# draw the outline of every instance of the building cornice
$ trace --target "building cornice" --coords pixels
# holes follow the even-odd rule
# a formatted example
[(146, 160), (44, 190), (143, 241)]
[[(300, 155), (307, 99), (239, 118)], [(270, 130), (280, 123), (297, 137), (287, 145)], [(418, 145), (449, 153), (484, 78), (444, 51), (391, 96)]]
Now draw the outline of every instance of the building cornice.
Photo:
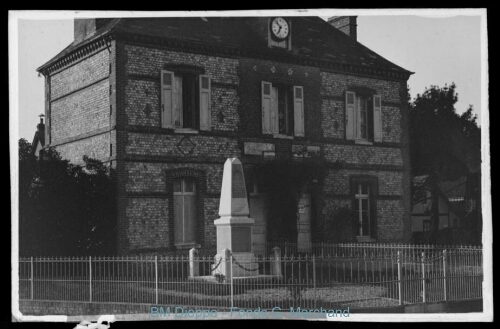
[(315, 58), (279, 49), (253, 50), (227, 46), (216, 45), (189, 40), (171, 39), (147, 35), (118, 32), (112, 32), (104, 34), (96, 39), (77, 48), (55, 62), (45, 66), (40, 67), (38, 71), (45, 75), (49, 74), (71, 64), (79, 59), (105, 47), (109, 47), (110, 40), (118, 40), (150, 47), (169, 49), (175, 51), (180, 51), (203, 54), (218, 55), (231, 58), (243, 57), (276, 61), (299, 65), (316, 67), (328, 72), (332, 72), (370, 77), (380, 78), (388, 80), (406, 81), (413, 72), (397, 72), (386, 69), (365, 67), (360, 65), (346, 64)]

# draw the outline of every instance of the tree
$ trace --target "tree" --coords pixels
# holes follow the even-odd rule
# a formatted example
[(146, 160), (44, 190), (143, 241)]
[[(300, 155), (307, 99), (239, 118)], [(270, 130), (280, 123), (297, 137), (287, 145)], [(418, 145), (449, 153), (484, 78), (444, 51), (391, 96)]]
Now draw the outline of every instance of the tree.
[(480, 171), (480, 129), (477, 125), (476, 116), (472, 116), (472, 106), (461, 115), (457, 114), (454, 106), (458, 99), (455, 83), (441, 88), (437, 86), (432, 86), (421, 95), (419, 94), (413, 102), (409, 104), (410, 112), (410, 141), (411, 163), (413, 176), (427, 175), (432, 197), (431, 220), (431, 240), (435, 241), (439, 228), (438, 183), (444, 180), (454, 180), (461, 176)]
[(19, 230), (20, 256), (68, 256), (106, 254), (112, 254), (114, 250), (116, 214), (116, 183), (113, 170), (96, 160), (84, 157), (85, 166), (77, 166), (62, 158), (54, 148), (44, 149), (39, 158), (33, 155), (31, 145), (22, 138), (19, 142), (19, 180), (20, 184), (19, 193)]

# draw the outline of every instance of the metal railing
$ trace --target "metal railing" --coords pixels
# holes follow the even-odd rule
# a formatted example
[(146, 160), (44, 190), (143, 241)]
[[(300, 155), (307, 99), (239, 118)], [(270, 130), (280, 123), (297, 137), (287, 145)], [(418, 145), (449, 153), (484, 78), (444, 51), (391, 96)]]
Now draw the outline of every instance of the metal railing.
[[(20, 258), (19, 274), (20, 300), (77, 301), (99, 303), (125, 303), (216, 308), (227, 309), (233, 307), (251, 309), (263, 309), (299, 307), (304, 308), (337, 308), (349, 306), (353, 308), (394, 306), (427, 302), (460, 300), (481, 298), (483, 274), (482, 251), (465, 249), (444, 250), (439, 253), (406, 255), (400, 251), (383, 256), (379, 254), (329, 256), (281, 256), (276, 248), (275, 255), (270, 257), (256, 257), (250, 262), (254, 264), (252, 269), (235, 256), (216, 259), (212, 257), (164, 257), (160, 256), (136, 257)], [(224, 266), (226, 270), (224, 276), (220, 271)]]
[(284, 255), (291, 256), (304, 255), (306, 254), (327, 257), (385, 257), (397, 255), (398, 252), (406, 256), (421, 255), (424, 251), (427, 255), (436, 254), (440, 254), (444, 250), (461, 250), (482, 251), (482, 246), (462, 245), (455, 246), (447, 245), (426, 245), (408, 244), (386, 243), (301, 243), (281, 241), (276, 241), (272, 242), (268, 242), (260, 249), (264, 250), (264, 255), (272, 255), (272, 248), (279, 247)]

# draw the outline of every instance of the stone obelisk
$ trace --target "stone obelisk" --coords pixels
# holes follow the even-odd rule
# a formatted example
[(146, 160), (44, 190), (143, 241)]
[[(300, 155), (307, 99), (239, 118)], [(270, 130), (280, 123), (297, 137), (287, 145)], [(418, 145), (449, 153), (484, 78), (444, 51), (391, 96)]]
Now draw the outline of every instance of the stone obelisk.
[(255, 258), (252, 252), (252, 226), (255, 220), (249, 217), (249, 208), (242, 164), (238, 158), (228, 158), (224, 165), (220, 202), (219, 213), (220, 218), (214, 221), (217, 231), (217, 245), (216, 266), (222, 257), (222, 262), (215, 272), (223, 275), (229, 278), (231, 274), (231, 270), (230, 266), (222, 266), (226, 263), (227, 251), (228, 249), (233, 257), (232, 273), (233, 277), (241, 277), (254, 276), (258, 275), (258, 264), (254, 262)]

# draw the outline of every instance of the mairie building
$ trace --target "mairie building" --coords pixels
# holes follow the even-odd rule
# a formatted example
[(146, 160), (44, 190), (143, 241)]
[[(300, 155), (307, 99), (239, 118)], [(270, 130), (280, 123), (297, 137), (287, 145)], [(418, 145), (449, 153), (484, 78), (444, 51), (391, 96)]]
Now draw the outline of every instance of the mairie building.
[(74, 19), (74, 41), (48, 62), (37, 69), (45, 78), (45, 147), (55, 147), (64, 158), (81, 165), (84, 155), (101, 160), (116, 169), (118, 198), (117, 238), (119, 254), (185, 252), (194, 247), (208, 251), (216, 248), (216, 230), (224, 161), (236, 157), (243, 163), (251, 219), (256, 219), (252, 231), (252, 250), (257, 255), (265, 253), (269, 245), (284, 241), (307, 249), (311, 243), (342, 242), (409, 242), (411, 237), (410, 173), (408, 139), (407, 81), (412, 73), (394, 64), (357, 42), (356, 17), (333, 17), (326, 21), (318, 17), (222, 17), (114, 18)]

